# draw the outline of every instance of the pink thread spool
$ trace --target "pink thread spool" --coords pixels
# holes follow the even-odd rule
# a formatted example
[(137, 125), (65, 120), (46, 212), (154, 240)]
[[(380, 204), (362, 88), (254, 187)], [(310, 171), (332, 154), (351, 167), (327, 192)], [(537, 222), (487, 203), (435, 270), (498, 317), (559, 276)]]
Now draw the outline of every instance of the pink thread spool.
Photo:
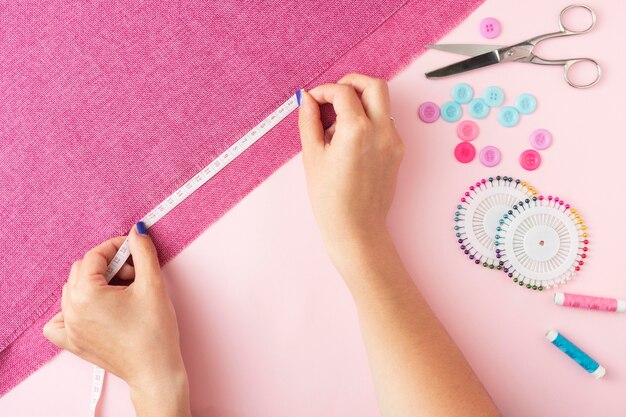
[(598, 297), (583, 295), (558, 292), (554, 294), (554, 304), (570, 307), (581, 308), (594, 310), (614, 312), (626, 312), (626, 301), (621, 299)]

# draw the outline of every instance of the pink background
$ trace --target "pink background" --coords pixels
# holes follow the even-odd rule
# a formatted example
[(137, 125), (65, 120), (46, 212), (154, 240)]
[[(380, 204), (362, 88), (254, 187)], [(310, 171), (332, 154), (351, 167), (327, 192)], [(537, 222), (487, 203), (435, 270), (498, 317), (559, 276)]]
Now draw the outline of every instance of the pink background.
[[(626, 409), (625, 315), (568, 309), (552, 305), (550, 293), (538, 293), (519, 288), (499, 273), (474, 266), (459, 252), (452, 230), (454, 206), (464, 189), (479, 178), (507, 174), (530, 181), (541, 193), (557, 195), (577, 208), (588, 225), (591, 243), (589, 260), (581, 274), (565, 287), (568, 291), (626, 298), (626, 284), (622, 276), (626, 263), (620, 239), (623, 232), (622, 158), (626, 150), (623, 134), (626, 55), (619, 50), (626, 13), (626, 3), (607, 0), (590, 4), (598, 14), (597, 28), (587, 35), (551, 41), (538, 51), (546, 57), (590, 56), (602, 63), (604, 78), (594, 89), (580, 91), (565, 85), (559, 68), (512, 64), (438, 81), (425, 81), (423, 72), (456, 60), (455, 56), (435, 51), (424, 54), (390, 82), (394, 118), (407, 146), (390, 224), (403, 257), (414, 278), (505, 416), (623, 416)], [(165, 271), (181, 327), (183, 348), (191, 383), (194, 416), (379, 416), (351, 297), (326, 256), (309, 207), (300, 156), (285, 165), (166, 266)], [(449, 99), (449, 89), (459, 81), (469, 82), (479, 94), (489, 84), (503, 87), (509, 105), (522, 91), (536, 94), (539, 104), (535, 115), (523, 116), (519, 126), (508, 130), (497, 124), (495, 112), (478, 123), (481, 130), (475, 146), (496, 145), (503, 151), (503, 160), (497, 168), (485, 168), (477, 161), (463, 166), (452, 158), (456, 126), (442, 121), (427, 126), (415, 119), (417, 104), (428, 99), (440, 104)], [(0, 416), (87, 416), (92, 365), (63, 352), (0, 400)], [(502, 21), (503, 33), (492, 43), (509, 43), (556, 29), (556, 16), (568, 1), (488, 1), (442, 41), (448, 43), (482, 42), (477, 22), (492, 15)], [(607, 368), (606, 378), (596, 381), (542, 338), (548, 328), (559, 329)], [(550, 130), (554, 137), (553, 147), (541, 152), (544, 162), (540, 169), (529, 174), (518, 166), (517, 157), (528, 146), (528, 133), (540, 127)], [(99, 415), (133, 415), (127, 386), (109, 374)]]

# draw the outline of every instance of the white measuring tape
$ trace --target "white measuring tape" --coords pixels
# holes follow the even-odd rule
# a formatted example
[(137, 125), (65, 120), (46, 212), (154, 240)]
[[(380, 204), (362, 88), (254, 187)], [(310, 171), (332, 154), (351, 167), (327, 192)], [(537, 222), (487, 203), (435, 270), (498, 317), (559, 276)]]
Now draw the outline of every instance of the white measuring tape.
[[(286, 117), (299, 107), (302, 97), (302, 90), (299, 90), (284, 103), (271, 113), (267, 118), (263, 120), (195, 175), (182, 186), (159, 204), (141, 219), (148, 229), (219, 172), (226, 166), (273, 128)], [(131, 254), (128, 245), (128, 238), (126, 238), (109, 264), (105, 273), (105, 277), (108, 283), (124, 264)], [(93, 375), (90, 408), (91, 417), (95, 416), (96, 409), (102, 390), (104, 378), (104, 369), (95, 366)]]
[(94, 366), (92, 378), (91, 400), (90, 403), (90, 416), (95, 417), (95, 413), (98, 402), (100, 398), (104, 380), (105, 374), (105, 370), (97, 366)]

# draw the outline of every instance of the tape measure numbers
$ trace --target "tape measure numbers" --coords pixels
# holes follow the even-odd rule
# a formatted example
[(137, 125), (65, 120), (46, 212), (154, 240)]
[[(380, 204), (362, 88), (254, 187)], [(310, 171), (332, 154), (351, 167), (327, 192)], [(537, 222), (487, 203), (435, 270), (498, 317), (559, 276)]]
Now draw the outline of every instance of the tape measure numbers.
[[(276, 109), (266, 118), (242, 137), (174, 192), (141, 219), (148, 229), (152, 226), (204, 184), (217, 174), (226, 166), (262, 137), (286, 117), (299, 107), (302, 97), (302, 90), (298, 90), (294, 95)], [(108, 266), (105, 275), (107, 282), (119, 271), (130, 255), (127, 238), (123, 243)]]

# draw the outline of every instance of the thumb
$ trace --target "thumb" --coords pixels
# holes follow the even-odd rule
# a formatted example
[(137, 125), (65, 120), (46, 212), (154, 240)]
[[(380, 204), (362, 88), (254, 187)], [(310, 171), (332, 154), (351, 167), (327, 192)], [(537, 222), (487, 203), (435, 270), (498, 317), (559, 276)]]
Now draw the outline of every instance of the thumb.
[(64, 349), (68, 349), (68, 341), (65, 326), (63, 313), (59, 312), (54, 316), (44, 325), (43, 329), (43, 333), (46, 338), (54, 344), (59, 347)]
[(135, 282), (154, 283), (161, 281), (161, 272), (156, 249), (147, 231), (145, 224), (140, 221), (133, 228), (129, 236), (129, 247), (133, 260), (135, 272)]
[(324, 131), (320, 115), (320, 110), (319, 105), (313, 97), (307, 92), (303, 90), (302, 95), (302, 101), (299, 110), (299, 117), (298, 122), (304, 159), (309, 158), (315, 154), (321, 152), (324, 148), (325, 143), (324, 136)]

